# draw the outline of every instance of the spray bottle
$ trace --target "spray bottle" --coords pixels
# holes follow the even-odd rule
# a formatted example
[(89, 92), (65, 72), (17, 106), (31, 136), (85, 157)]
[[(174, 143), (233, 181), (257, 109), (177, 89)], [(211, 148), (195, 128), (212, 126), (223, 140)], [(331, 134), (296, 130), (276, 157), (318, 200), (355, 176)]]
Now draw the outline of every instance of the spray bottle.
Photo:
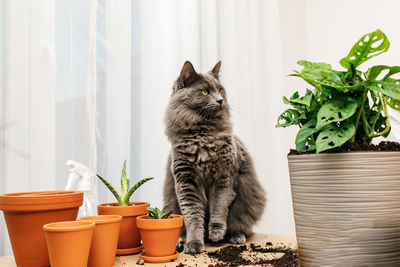
[(69, 168), (69, 176), (67, 184), (65, 190), (73, 190), (82, 191), (84, 194), (83, 205), (79, 208), (78, 217), (91, 216), (97, 215), (97, 191), (96, 184), (95, 173), (83, 164), (70, 160), (66, 163)]

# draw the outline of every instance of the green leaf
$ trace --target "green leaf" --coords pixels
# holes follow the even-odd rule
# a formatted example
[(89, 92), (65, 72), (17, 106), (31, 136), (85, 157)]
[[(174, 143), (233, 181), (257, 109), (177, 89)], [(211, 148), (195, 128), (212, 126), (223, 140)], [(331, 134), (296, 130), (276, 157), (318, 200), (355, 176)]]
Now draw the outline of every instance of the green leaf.
[(122, 169), (121, 178), (121, 197), (124, 198), (129, 189), (129, 180), (127, 179), (126, 170), (126, 160), (124, 160)]
[(172, 200), (169, 202), (163, 207), (162, 212), (163, 213), (165, 213), (169, 207), (174, 201)]
[(332, 69), (331, 65), (323, 62), (312, 62), (304, 60), (301, 60), (297, 62), (297, 64), (306, 67), (304, 68), (313, 69), (326, 70), (330, 70)]
[(375, 127), (375, 131), (376, 131), (378, 136), (380, 136), (387, 137), (389, 134), (391, 130), (390, 124), (388, 122), (388, 118), (384, 116), (381, 114), (379, 114), (379, 118), (376, 123)]
[(334, 148), (340, 146), (348, 141), (355, 133), (355, 127), (353, 123), (349, 122), (345, 122), (339, 127), (334, 123), (326, 126), (319, 134), (316, 141), (316, 152), (317, 154), (323, 151)]
[[(379, 65), (371, 68), (365, 73), (369, 82), (368, 89), (378, 92), (390, 98), (390, 102), (392, 102), (395, 107), (395, 102), (391, 100), (400, 100), (400, 79), (395, 79), (390, 76), (400, 73), (400, 66), (392, 66)], [(380, 78), (383, 74), (386, 76)], [(389, 104), (391, 107), (393, 106)]]
[(130, 204), (129, 203), (129, 200), (133, 193), (142, 185), (148, 181), (154, 179), (153, 177), (149, 177), (141, 180), (137, 183), (131, 188), (129, 190), (125, 196), (123, 197), (122, 202), (126, 205)]
[(386, 97), (387, 104), (393, 109), (398, 110), (400, 111), (400, 100), (394, 99), (390, 97)]
[[(376, 65), (378, 66), (374, 66), (367, 70), (366, 74), (366, 78), (371, 81), (382, 80), (384, 81), (389, 80), (398, 81), (398, 79), (392, 79), (391, 76), (395, 74), (400, 72), (400, 66), (394, 66), (380, 65)], [(380, 79), (378, 79), (378, 75), (379, 77), (383, 71), (387, 72), (384, 77), (383, 77)]]
[(166, 213), (162, 215), (161, 219), (165, 219), (169, 218), (172, 213), (172, 211), (167, 213)]
[(317, 120), (315, 119), (311, 119), (310, 121), (303, 125), (300, 129), (296, 137), (296, 150), (302, 152), (311, 151), (315, 150), (315, 142), (313, 134), (317, 132), (316, 125)]
[(300, 124), (301, 119), (303, 119), (305, 118), (305, 114), (293, 109), (288, 109), (282, 113), (278, 118), (278, 119), (277, 123), (275, 127), (286, 127), (288, 126)]
[(120, 195), (118, 193), (112, 185), (107, 180), (103, 178), (99, 175), (97, 173), (97, 177), (102, 181), (115, 197), (118, 202), (119, 205), (122, 206), (122, 203)]
[[(301, 78), (321, 91), (322, 90), (321, 86), (325, 86), (330, 87), (342, 92), (346, 92), (350, 91), (361, 90), (364, 88), (364, 82), (351, 83), (347, 83), (346, 78), (346, 72), (341, 72), (333, 70), (330, 67), (327, 63), (324, 67), (319, 69), (314, 66), (313, 68), (309, 68), (305, 67), (302, 71), (292, 74), (292, 76), (302, 77)], [(315, 64), (322, 64), (320, 63), (312, 63)]]
[(389, 41), (384, 33), (378, 29), (378, 30), (365, 35), (359, 39), (355, 45), (353, 46), (348, 55), (340, 60), (340, 64), (346, 69), (350, 69), (352, 64), (355, 68), (369, 59), (382, 53), (387, 51), (390, 45)]
[(356, 112), (357, 108), (357, 103), (349, 98), (345, 100), (332, 100), (324, 104), (320, 109), (317, 116), (317, 129), (320, 129), (329, 124), (333, 122), (339, 122), (344, 120), (352, 116)]
[[(283, 97), (283, 100), (284, 104), (290, 104), (294, 106), (295, 108), (299, 106), (297, 105), (303, 105), (309, 107), (310, 107), (312, 99), (313, 99), (313, 93), (312, 91), (307, 89), (306, 92), (305, 96), (299, 96), (299, 94), (297, 91), (288, 99), (285, 97)], [(300, 110), (304, 110), (303, 108)]]

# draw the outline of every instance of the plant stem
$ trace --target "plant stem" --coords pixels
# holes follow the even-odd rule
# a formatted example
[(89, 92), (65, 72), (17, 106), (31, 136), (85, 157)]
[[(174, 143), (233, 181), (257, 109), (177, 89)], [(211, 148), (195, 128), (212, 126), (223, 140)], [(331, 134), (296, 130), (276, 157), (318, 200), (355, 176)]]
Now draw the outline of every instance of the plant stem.
[(378, 133), (378, 135), (383, 136), (387, 134), (390, 130), (391, 126), (388, 114), (387, 105), (387, 103), (386, 98), (379, 95), (380, 99), (381, 100), (383, 104), (384, 112), (386, 119), (386, 126), (384, 130), (382, 132)]
[(355, 124), (355, 132), (353, 136), (350, 141), (352, 143), (356, 142), (355, 141), (356, 136), (358, 128), (358, 124), (359, 124), (362, 113), (364, 110), (364, 106), (367, 98), (368, 90), (366, 90), (363, 97), (363, 101), (361, 106), (360, 107), (360, 111), (358, 112)]

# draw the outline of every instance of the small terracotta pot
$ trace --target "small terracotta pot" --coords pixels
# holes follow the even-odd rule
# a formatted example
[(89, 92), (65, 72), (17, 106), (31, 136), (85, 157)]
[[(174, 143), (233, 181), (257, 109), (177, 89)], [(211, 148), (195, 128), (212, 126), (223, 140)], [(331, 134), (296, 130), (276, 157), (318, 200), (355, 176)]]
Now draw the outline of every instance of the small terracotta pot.
[[(183, 224), (183, 218), (181, 215), (177, 215), (173, 214), (172, 218), (164, 219), (150, 219), (148, 215), (142, 216), (137, 217), (137, 227), (139, 228), (143, 243), (145, 252), (141, 256), (145, 261), (152, 262), (157, 262), (148, 258), (157, 258), (161, 259), (158, 262), (166, 262), (177, 257), (177, 253), (175, 251), (180, 229)], [(169, 255), (172, 258), (168, 258)]]
[(93, 216), (83, 217), (78, 220), (81, 221), (91, 221), (95, 223), (95, 228), (89, 255), (88, 267), (113, 267), (115, 259), (119, 233), (120, 229), (120, 225), (122, 220), (122, 216), (118, 215), (100, 215), (98, 216)]
[(75, 220), (80, 206), (82, 205), (83, 197), (83, 193), (76, 191), (41, 191), (39, 192), (33, 192), (11, 193), (0, 195), (0, 210), (3, 210), (15, 260), (18, 267), (38, 267), (49, 266), (50, 264), (45, 237), (43, 230), (43, 225), (51, 222)]
[(122, 219), (118, 241), (117, 255), (128, 255), (140, 252), (143, 248), (141, 245), (141, 239), (139, 231), (136, 224), (136, 219), (138, 216), (147, 214), (149, 212), (144, 208), (150, 203), (144, 202), (129, 202), (130, 206), (118, 206), (118, 203), (106, 203), (98, 205), (98, 215), (121, 215)]
[(43, 226), (45, 233), (50, 259), (51, 267), (87, 267), (89, 253), (93, 234), (95, 226), (95, 223), (90, 221), (66, 221), (64, 222), (59, 222), (47, 224)]

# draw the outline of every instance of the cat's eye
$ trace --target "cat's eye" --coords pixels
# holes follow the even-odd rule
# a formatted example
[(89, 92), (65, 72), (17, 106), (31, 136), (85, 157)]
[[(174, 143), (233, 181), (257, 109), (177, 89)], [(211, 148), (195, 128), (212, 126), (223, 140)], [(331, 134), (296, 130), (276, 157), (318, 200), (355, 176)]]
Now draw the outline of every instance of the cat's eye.
[(211, 92), (207, 89), (203, 89), (202, 92), (203, 95), (207, 95)]
[(220, 94), (222, 94), (223, 90), (223, 88), (220, 88), (219, 91)]

